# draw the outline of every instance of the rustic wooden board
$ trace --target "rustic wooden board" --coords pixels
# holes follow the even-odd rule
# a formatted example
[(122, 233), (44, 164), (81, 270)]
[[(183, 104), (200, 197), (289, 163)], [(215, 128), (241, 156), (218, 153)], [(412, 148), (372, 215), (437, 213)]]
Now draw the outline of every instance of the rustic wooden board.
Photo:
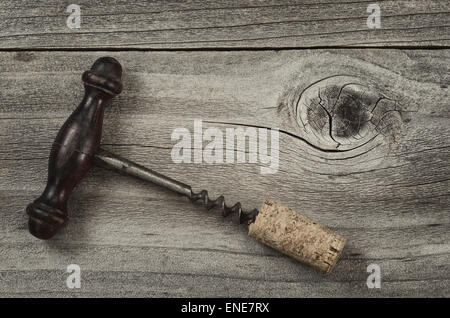
[[(19, 0), (2, 0), (0, 4), (0, 48), (71, 48), (79, 50), (83, 48), (159, 48), (200, 48), (309, 47), (351, 46), (450, 46), (450, 2), (446, 0), (360, 1), (324, 0), (320, 1), (268, 0), (234, 0), (216, 1), (190, 0), (179, 2), (161, 0), (157, 1), (79, 0), (75, 2), (81, 9), (81, 25), (79, 29), (70, 29), (65, 25), (69, 14), (65, 11), (70, 2), (51, 0), (35, 1)], [(374, 30), (367, 27), (367, 6), (372, 3), (380, 4), (381, 11), (381, 29)]]
[[(353, 49), (336, 50), (201, 52), (4, 52), (0, 54), (1, 81), (0, 86), (0, 214), (0, 296), (273, 296), (277, 297), (332, 296), (450, 296), (450, 193), (450, 107), (450, 50), (405, 50)], [(213, 196), (223, 193), (230, 203), (240, 200), (246, 208), (258, 207), (266, 197), (275, 199), (336, 231), (349, 240), (341, 258), (332, 274), (326, 277), (249, 238), (245, 227), (220, 217), (218, 211), (207, 211), (157, 187), (97, 168), (92, 169), (70, 200), (70, 224), (51, 241), (38, 241), (27, 232), (25, 206), (43, 191), (49, 148), (58, 129), (82, 97), (81, 73), (97, 58), (106, 54), (115, 57), (124, 65), (124, 91), (110, 106), (105, 115), (103, 142), (106, 148), (192, 185), (195, 190), (207, 188)], [(195, 118), (204, 119), (204, 127), (272, 127), (280, 129), (280, 164), (278, 174), (261, 175), (259, 164), (174, 164), (169, 154), (175, 142), (169, 137), (176, 126), (191, 129)], [(332, 133), (342, 144), (338, 147), (329, 137), (327, 125), (321, 130), (313, 123), (327, 117), (316, 109), (313, 96), (320, 94), (324, 108), (333, 114), (333, 124), (341, 115), (353, 122), (349, 113), (362, 114), (360, 108), (346, 108), (346, 103), (337, 103), (340, 112), (330, 107), (336, 87), (360, 102), (378, 120), (354, 131), (346, 128)], [(66, 267), (70, 263), (80, 264), (82, 272), (82, 289), (70, 290), (65, 286)], [(366, 267), (373, 262), (381, 267), (382, 289), (368, 289)], [(303, 126), (301, 120), (305, 105), (312, 109), (308, 126)], [(356, 82), (363, 93), (342, 88)]]

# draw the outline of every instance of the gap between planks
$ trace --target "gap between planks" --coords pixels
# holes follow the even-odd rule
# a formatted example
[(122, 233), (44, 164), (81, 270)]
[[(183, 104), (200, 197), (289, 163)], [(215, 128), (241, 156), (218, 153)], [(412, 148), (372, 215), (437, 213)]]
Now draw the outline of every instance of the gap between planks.
[(131, 48), (109, 47), (99, 47), (91, 48), (87, 47), (81, 48), (4, 48), (0, 49), (0, 53), (7, 52), (103, 52), (178, 52), (211, 52), (244, 51), (288, 51), (327, 50), (375, 50), (373, 49), (382, 50), (449, 50), (450, 46), (437, 46), (430, 45), (432, 46), (387, 46), (383, 47), (375, 46), (322, 46), (300, 47), (238, 47), (232, 48), (228, 47), (200, 48)]

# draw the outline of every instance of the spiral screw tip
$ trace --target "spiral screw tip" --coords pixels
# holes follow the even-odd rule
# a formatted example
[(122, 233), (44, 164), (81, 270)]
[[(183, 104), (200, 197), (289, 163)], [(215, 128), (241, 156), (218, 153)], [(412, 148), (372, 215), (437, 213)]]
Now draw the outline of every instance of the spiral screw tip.
[(231, 214), (238, 214), (239, 219), (239, 223), (243, 223), (247, 221), (254, 221), (258, 213), (258, 209), (254, 209), (250, 211), (243, 211), (240, 201), (230, 207), (226, 205), (224, 196), (222, 195), (213, 200), (209, 197), (207, 190), (202, 190), (197, 193), (192, 192), (190, 198), (191, 202), (196, 203), (194, 202), (199, 201), (209, 210), (218, 207), (221, 209), (223, 218)]

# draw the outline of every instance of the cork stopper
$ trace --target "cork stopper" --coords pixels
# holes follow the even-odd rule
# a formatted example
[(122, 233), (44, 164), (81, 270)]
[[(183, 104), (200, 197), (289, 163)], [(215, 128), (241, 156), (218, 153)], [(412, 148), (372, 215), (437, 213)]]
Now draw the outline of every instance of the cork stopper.
[(281, 204), (267, 198), (261, 208), (254, 222), (249, 225), (249, 236), (293, 258), (318, 270), (326, 274), (330, 273), (337, 261), (346, 243), (346, 239), (322, 225), (317, 223), (305, 216), (300, 214)]

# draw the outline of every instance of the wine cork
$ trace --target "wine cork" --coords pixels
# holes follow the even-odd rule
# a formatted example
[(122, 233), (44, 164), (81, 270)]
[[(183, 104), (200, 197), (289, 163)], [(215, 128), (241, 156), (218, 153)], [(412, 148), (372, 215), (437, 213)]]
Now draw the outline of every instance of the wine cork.
[(249, 225), (249, 236), (285, 254), (326, 274), (330, 273), (337, 261), (346, 243), (346, 239), (324, 226), (317, 223), (305, 216), (300, 214), (281, 204), (267, 198), (261, 208), (254, 222)]

